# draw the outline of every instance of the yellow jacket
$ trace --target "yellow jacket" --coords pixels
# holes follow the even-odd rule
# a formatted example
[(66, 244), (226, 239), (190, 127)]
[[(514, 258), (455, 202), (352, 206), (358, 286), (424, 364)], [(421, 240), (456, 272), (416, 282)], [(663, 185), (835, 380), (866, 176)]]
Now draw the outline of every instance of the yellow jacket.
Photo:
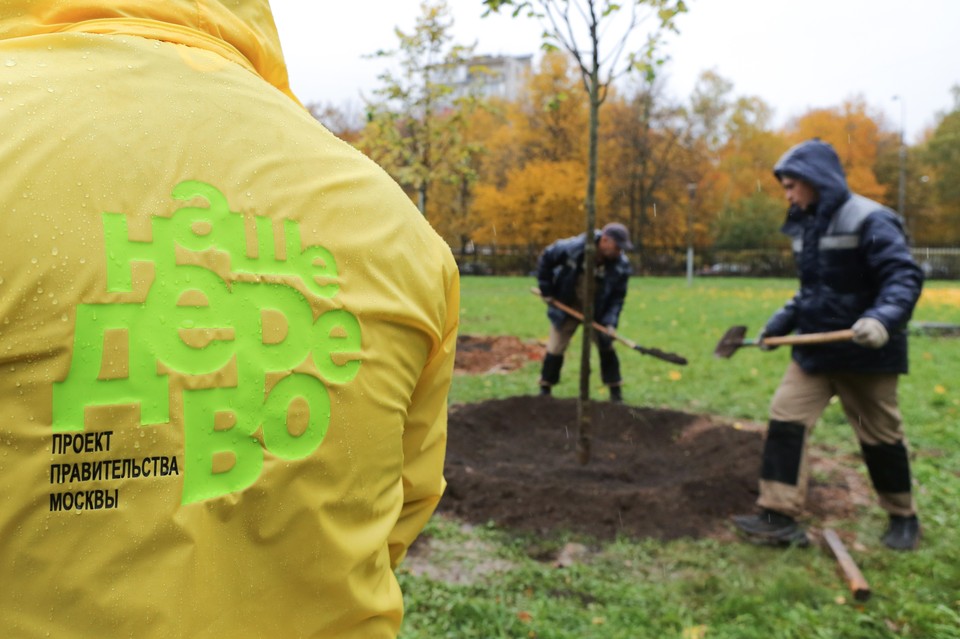
[(317, 124), (292, 96), (267, 0), (0, 0), (0, 241), (0, 637), (231, 637), (394, 637), (402, 619), (402, 599), (393, 570), (434, 510), (442, 492), (447, 400), (458, 320), (459, 282), (451, 252), (400, 190), (379, 168)]

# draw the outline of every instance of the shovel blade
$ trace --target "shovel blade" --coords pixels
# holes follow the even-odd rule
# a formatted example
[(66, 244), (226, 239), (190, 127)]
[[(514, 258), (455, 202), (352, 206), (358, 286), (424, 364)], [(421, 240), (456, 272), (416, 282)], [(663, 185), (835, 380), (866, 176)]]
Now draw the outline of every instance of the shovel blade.
[(743, 344), (747, 330), (747, 326), (734, 326), (728, 329), (716, 346), (714, 353), (715, 357), (722, 358), (730, 358)]

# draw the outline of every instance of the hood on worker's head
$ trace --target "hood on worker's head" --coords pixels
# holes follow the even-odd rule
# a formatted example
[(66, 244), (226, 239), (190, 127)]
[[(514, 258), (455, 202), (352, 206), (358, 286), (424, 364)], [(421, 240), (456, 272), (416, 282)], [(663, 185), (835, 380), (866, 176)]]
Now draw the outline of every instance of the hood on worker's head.
[(288, 73), (283, 58), (278, 35), (268, 0), (0, 0), (0, 40), (57, 32), (78, 32), (117, 35), (132, 35), (212, 50), (252, 71), (296, 101), (289, 87)]
[(843, 168), (836, 152), (830, 144), (815, 138), (796, 145), (790, 149), (779, 159), (774, 168), (774, 173), (779, 181), (785, 176), (804, 181), (816, 189), (819, 200), (818, 208), (825, 210), (833, 210), (848, 199), (850, 193)]

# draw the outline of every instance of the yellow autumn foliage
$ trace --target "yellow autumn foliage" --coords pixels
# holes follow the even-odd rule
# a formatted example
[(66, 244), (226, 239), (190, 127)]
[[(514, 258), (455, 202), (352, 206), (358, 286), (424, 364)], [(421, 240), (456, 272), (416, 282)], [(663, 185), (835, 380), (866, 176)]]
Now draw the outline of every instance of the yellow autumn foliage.
[[(523, 244), (546, 245), (558, 238), (572, 236), (583, 232), (583, 196), (586, 186), (586, 175), (582, 163), (571, 161), (534, 161), (509, 172), (503, 189), (487, 184), (477, 185), (472, 209), (479, 224), (473, 233), (474, 240), (482, 244)], [(598, 196), (598, 201), (603, 201), (602, 196)]]

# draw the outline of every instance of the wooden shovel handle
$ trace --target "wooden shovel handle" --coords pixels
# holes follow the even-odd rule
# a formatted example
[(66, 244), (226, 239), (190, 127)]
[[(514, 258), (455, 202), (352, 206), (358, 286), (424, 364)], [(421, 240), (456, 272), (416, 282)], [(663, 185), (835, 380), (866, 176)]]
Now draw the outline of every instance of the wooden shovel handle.
[(853, 595), (855, 600), (863, 602), (870, 598), (871, 592), (869, 585), (837, 534), (834, 530), (828, 528), (823, 530), (823, 538), (837, 561), (839, 570)]
[(818, 344), (852, 340), (854, 336), (854, 331), (850, 329), (828, 332), (768, 337), (763, 338), (760, 343), (773, 346), (786, 345), (811, 344)]

